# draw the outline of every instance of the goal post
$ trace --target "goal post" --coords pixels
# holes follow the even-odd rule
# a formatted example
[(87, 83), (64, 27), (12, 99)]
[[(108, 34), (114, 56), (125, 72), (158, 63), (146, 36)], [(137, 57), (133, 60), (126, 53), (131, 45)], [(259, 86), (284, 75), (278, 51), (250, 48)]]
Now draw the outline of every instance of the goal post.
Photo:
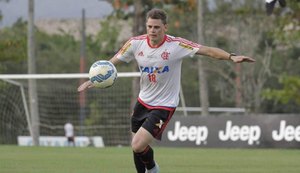
[(69, 74), (4, 74), (0, 75), (0, 115), (1, 119), (0, 124), (0, 143), (5, 144), (14, 144), (17, 140), (17, 136), (31, 136), (32, 132), (30, 115), (27, 102), (28, 98), (28, 79), (36, 79), (40, 121), (39, 124), (41, 136), (64, 136), (64, 124), (67, 122), (72, 122), (75, 128), (75, 136), (102, 136), (106, 146), (123, 145), (128, 145), (130, 142), (130, 115), (132, 111), (130, 107), (131, 95), (131, 78), (140, 76), (140, 72), (133, 72), (123, 73), (119, 72), (117, 81), (112, 87), (104, 89), (93, 88), (85, 92), (85, 108), (84, 106), (85, 117), (82, 125), (80, 114), (80, 98), (77, 89), (80, 79), (88, 79), (88, 74), (75, 73)]
[(16, 81), (8, 79), (1, 79), (5, 81), (6, 81), (6, 82), (20, 87), (20, 91), (23, 105), (25, 116), (26, 114), (26, 121), (28, 125), (28, 129), (31, 137), (32, 135), (32, 128), (30, 115), (29, 113), (27, 101), (24, 88), (22, 84)]

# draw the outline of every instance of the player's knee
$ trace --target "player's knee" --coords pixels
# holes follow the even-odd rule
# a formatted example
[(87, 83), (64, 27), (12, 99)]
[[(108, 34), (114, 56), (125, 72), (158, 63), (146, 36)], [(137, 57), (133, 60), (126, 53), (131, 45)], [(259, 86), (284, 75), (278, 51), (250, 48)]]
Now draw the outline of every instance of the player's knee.
[(136, 153), (140, 153), (144, 151), (145, 147), (141, 145), (142, 144), (137, 141), (133, 140), (131, 143), (132, 150)]

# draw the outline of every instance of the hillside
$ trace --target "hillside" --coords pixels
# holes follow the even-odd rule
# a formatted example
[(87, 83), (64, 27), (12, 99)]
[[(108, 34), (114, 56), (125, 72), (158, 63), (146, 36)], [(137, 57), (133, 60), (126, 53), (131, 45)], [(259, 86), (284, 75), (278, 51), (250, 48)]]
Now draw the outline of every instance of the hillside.
[[(80, 40), (81, 24), (81, 19), (77, 19), (73, 18), (75, 19), (59, 19), (61, 20), (54, 19), (50, 19), (36, 20), (35, 23), (38, 29), (52, 35), (53, 34), (66, 34), (66, 33), (74, 36), (76, 40)], [(86, 35), (95, 36), (101, 29), (101, 24), (100, 24), (102, 20), (94, 18), (88, 18), (90, 19), (86, 19)], [(121, 27), (120, 35), (119, 36), (118, 41), (122, 41), (126, 40), (130, 37), (132, 36), (131, 27), (126, 21), (119, 21), (118, 23)]]

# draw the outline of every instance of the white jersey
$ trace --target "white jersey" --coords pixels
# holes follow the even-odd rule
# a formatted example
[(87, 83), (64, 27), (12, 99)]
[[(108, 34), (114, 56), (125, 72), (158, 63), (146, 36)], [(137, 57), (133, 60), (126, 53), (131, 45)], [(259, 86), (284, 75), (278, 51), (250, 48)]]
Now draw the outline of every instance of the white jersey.
[(74, 135), (74, 128), (72, 124), (70, 123), (66, 123), (64, 126), (65, 132), (65, 136), (68, 137), (73, 137)]
[(135, 58), (137, 62), (141, 73), (140, 83), (140, 87), (139, 100), (151, 106), (177, 107), (179, 100), (180, 85), (181, 71), (182, 59), (185, 57), (193, 57), (196, 52), (198, 51), (201, 46), (200, 45), (184, 39), (182, 38), (165, 35), (163, 43), (155, 47), (153, 47), (149, 44), (149, 40), (146, 34), (140, 36), (131, 38), (121, 49), (117, 54), (116, 57), (122, 61), (129, 62)]

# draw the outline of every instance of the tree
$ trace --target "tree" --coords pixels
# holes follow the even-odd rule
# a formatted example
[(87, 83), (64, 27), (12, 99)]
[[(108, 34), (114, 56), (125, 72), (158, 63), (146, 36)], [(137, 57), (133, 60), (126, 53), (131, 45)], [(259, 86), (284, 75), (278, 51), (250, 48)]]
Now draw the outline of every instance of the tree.
[(277, 9), (274, 11), (272, 16), (270, 16), (271, 20), (275, 23), (275, 27), (271, 30), (270, 31), (276, 42), (279, 46), (292, 47), (296, 45), (298, 47), (300, 46), (299, 44), (300, 34), (299, 36), (300, 20), (299, 22), (300, 14), (300, 1), (296, 0), (294, 1), (286, 1), (286, 6), (283, 10), (279, 9)]
[(71, 35), (66, 34), (62, 35), (49, 35), (40, 31), (36, 33), (37, 42), (36, 40), (37, 56), (37, 73), (75, 73), (79, 71), (79, 67), (80, 43), (74, 39), (75, 38)]
[[(268, 42), (261, 41), (263, 35), (273, 26), (264, 14), (263, 8), (258, 8), (263, 2), (252, 1), (240, 2), (242, 1), (222, 2), (218, 1), (216, 9), (213, 11), (209, 11), (205, 17), (206, 22), (205, 29), (205, 35), (211, 44), (226, 50), (235, 52), (238, 54), (244, 54), (253, 57), (257, 60), (255, 64), (251, 65), (247, 64), (234, 64), (229, 62), (225, 62), (208, 61), (207, 70), (213, 72), (209, 75), (219, 74), (214, 79), (210, 81), (210, 85), (215, 91), (220, 93), (222, 102), (229, 104), (233, 102), (232, 96), (236, 96), (235, 105), (239, 105), (248, 109), (249, 111), (260, 112), (260, 106), (263, 100), (260, 95), (264, 86), (266, 85), (268, 77), (270, 74), (270, 63), (272, 55), (272, 46)], [(259, 49), (261, 42), (264, 44), (263, 49)]]
[[(300, 111), (299, 109), (300, 103), (300, 78), (297, 76), (292, 76), (282, 75), (279, 80), (279, 82), (281, 85), (279, 89), (271, 89), (269, 88), (264, 90), (263, 95), (263, 97), (267, 100), (275, 102), (278, 109), (277, 108), (276, 112), (295, 112)], [(281, 107), (280, 103), (281, 104), (283, 105)]]
[(267, 109), (273, 112), (299, 112), (299, 104), (298, 100), (299, 96), (297, 93), (300, 89), (299, 85), (297, 83), (300, 79), (299, 75), (300, 73), (299, 67), (300, 63), (299, 60), (300, 56), (300, 47), (299, 42), (300, 38), (299, 33), (300, 24), (299, 20), (300, 12), (300, 1), (286, 1), (286, 8), (274, 8), (273, 13), (268, 18), (274, 23), (274, 27), (268, 31), (268, 41), (273, 43), (274, 53), (273, 61), (271, 65), (272, 74), (272, 78), (268, 80), (269, 83), (263, 93), (263, 98), (267, 99), (265, 105)]
[(27, 48), (26, 27), (26, 23), (20, 19), (10, 28), (3, 28), (0, 32), (0, 71), (4, 73), (20, 73), (24, 72), (25, 66), (26, 64), (22, 63), (23, 61), (27, 59), (27, 51), (26, 46)]
[(284, 75), (279, 78), (279, 81), (282, 86), (282, 88), (280, 89), (268, 89), (264, 90), (263, 95), (266, 99), (278, 101), (283, 104), (286, 104), (294, 102), (295, 103), (300, 106), (300, 78), (297, 76), (288, 76)]

